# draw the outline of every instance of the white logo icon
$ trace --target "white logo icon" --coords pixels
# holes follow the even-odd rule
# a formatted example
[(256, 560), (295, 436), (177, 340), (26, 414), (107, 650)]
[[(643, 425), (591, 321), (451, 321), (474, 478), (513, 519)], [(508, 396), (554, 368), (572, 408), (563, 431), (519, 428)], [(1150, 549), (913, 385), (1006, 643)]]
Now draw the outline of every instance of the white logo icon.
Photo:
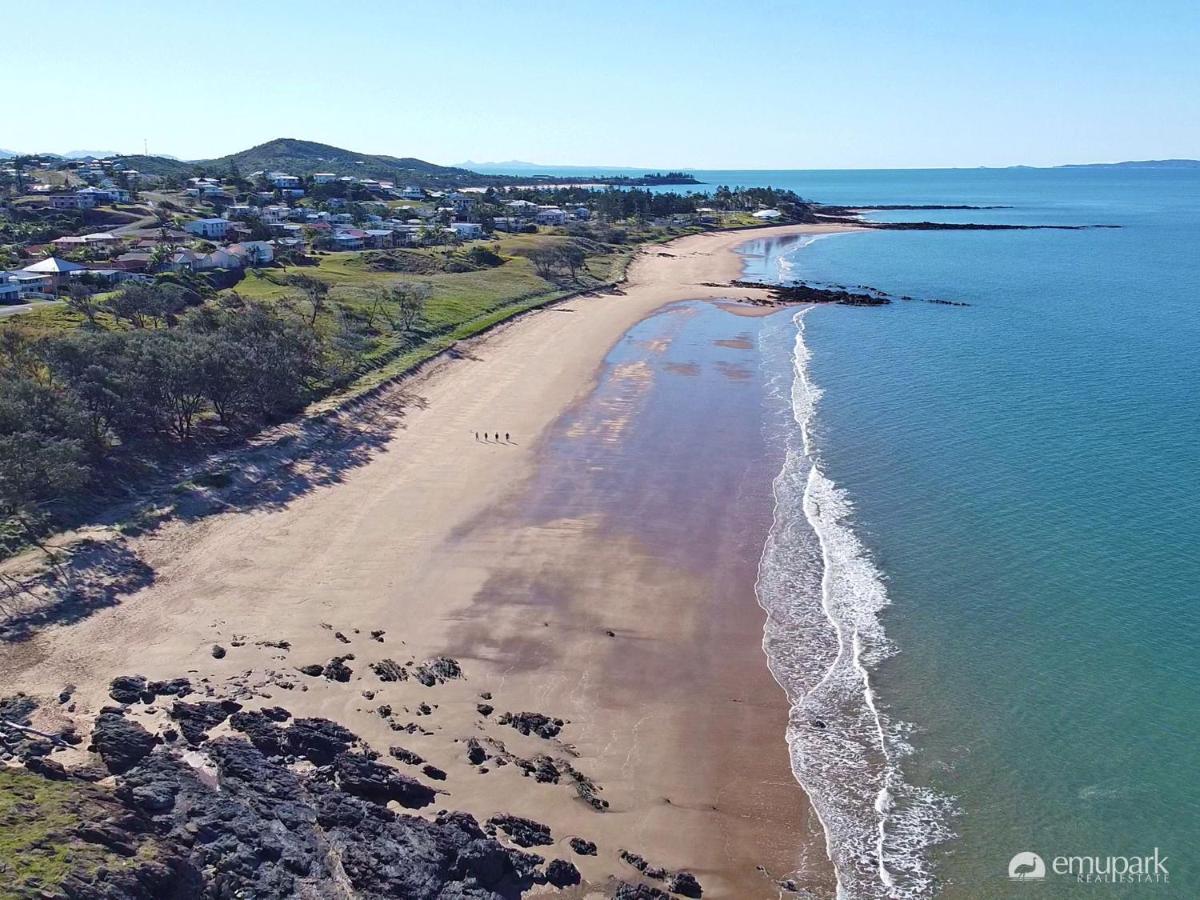
[(1016, 881), (1027, 881), (1044, 879), (1046, 875), (1046, 868), (1043, 860), (1037, 853), (1027, 851), (1016, 854), (1011, 860), (1008, 867), (1009, 878)]

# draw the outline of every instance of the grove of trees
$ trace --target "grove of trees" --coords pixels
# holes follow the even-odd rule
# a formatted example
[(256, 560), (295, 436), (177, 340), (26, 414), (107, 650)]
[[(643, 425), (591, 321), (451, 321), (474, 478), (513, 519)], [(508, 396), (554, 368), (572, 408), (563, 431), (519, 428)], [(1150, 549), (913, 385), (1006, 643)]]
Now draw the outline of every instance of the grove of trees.
[[(70, 302), (86, 316), (85, 325), (73, 330), (33, 336), (15, 328), (0, 329), (0, 555), (35, 540), (52, 525), (65, 522), (96, 498), (112, 494), (111, 485), (203, 442), (226, 440), (288, 417), (329, 388), (348, 379), (361, 365), (368, 338), (365, 330), (332, 314), (319, 324), (309, 306), (324, 305), (324, 294), (313, 285), (297, 286), (316, 302), (297, 298), (267, 304), (228, 294), (201, 304), (185, 287), (169, 284), (131, 284), (100, 302), (79, 293)], [(371, 313), (398, 332), (415, 327), (429, 293), (427, 287), (398, 284), (380, 289)], [(102, 313), (110, 327), (95, 324)]]

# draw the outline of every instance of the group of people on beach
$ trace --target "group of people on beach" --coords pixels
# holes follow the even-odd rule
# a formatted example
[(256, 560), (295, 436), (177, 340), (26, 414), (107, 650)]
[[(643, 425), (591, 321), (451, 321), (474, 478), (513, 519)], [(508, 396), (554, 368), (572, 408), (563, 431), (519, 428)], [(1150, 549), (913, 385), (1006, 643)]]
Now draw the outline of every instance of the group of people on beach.
[[(487, 432), (483, 432), (482, 440), (485, 442), (501, 442), (500, 432), (491, 433)], [(510, 433), (506, 432), (503, 436), (503, 443), (511, 443)], [(481, 441), (480, 432), (475, 432), (475, 437), (476, 441)]]

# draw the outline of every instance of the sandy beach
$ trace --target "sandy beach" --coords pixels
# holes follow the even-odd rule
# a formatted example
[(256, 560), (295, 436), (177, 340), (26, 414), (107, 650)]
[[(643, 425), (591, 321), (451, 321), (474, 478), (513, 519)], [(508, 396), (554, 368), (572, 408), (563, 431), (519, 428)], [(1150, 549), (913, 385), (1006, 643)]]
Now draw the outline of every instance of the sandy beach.
[[(604, 497), (583, 486), (588, 459), (562, 447), (621, 443), (627, 416), (594, 394), (605, 378), (638, 393), (638, 370), (601, 371), (607, 354), (635, 324), (676, 301), (761, 299), (766, 293), (705, 286), (737, 279), (742, 269), (735, 247), (752, 239), (849, 230), (838, 226), (787, 226), (692, 236), (640, 252), (621, 292), (579, 298), (532, 313), (465, 344), (415, 377), (340, 415), (335, 435), (276, 472), (266, 451), (244, 454), (224, 512), (171, 520), (140, 536), (113, 538), (143, 572), (136, 588), (74, 622), (44, 626), (19, 643), (0, 644), (0, 674), (8, 688), (51, 700), (69, 683), (81, 730), (106, 702), (109, 680), (130, 672), (161, 680), (183, 675), (240, 690), (248, 706), (279, 703), (297, 715), (323, 716), (341, 722), (382, 753), (400, 744), (447, 772), (440, 806), (486, 817), (507, 811), (548, 824), (559, 846), (541, 849), (568, 857), (567, 838), (579, 835), (600, 845), (595, 857), (572, 857), (586, 879), (577, 896), (600, 895), (615, 874), (636, 881), (639, 874), (617, 855), (626, 848), (657, 866), (694, 872), (708, 897), (778, 897), (780, 879), (792, 878), (812, 896), (832, 896), (834, 884), (819, 824), (790, 773), (784, 736), (788, 704), (766, 668), (761, 648), (763, 613), (755, 604), (753, 578), (761, 543), (760, 526), (721, 519), (708, 522), (708, 555), (681, 551), (673, 534), (656, 545), (653, 520), (638, 540), (604, 527)], [(542, 754), (565, 760), (597, 786), (605, 812), (583, 801), (571, 781), (542, 785), (496, 759), (533, 759)], [(429, 687), (414, 680), (380, 682), (369, 666), (386, 658), (405, 666), (442, 654), (458, 660), (465, 676)], [(523, 710), (564, 720), (553, 737), (521, 734), (498, 717)], [(349, 684), (299, 675), (296, 668), (353, 653)], [(482, 740), (490, 762), (468, 762), (466, 740)], [(733, 510), (733, 489), (713, 497), (714, 509)], [(478, 440), (477, 432), (509, 434), (509, 441)], [(162, 723), (160, 712), (137, 712), (147, 722)], [(722, 346), (739, 347), (735, 324)], [(50, 702), (42, 717), (67, 716)]]

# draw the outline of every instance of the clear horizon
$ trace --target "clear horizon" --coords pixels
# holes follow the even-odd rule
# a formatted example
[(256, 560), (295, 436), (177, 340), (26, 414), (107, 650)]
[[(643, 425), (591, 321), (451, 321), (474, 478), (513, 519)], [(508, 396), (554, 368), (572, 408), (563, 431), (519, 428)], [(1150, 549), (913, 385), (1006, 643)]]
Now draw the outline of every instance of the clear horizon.
[[(12, 96), (51, 98), (70, 114), (38, 119), (36, 146), (14, 134), (0, 142), (9, 151), (66, 153), (75, 148), (170, 155), (185, 159), (217, 158), (286, 135), (363, 152), (416, 157), (448, 166), (469, 160), (530, 160), (540, 165), (721, 170), (972, 168), (1200, 157), (1200, 6), (1173, 0), (1154, 1), (1136, 20), (1118, 3), (1008, 4), (1001, 11), (981, 4), (927, 2), (902, 8), (874, 1), (848, 11), (813, 3), (690, 4), (675, 0), (648, 6), (626, 2), (524, 5), (520, 17), (474, 0), (453, 3), (455, 28), (447, 30), (447, 9), (360, 2), (336, 18), (313, 0), (240, 6), (217, 0), (176, 8), (141, 2), (110, 4), (111, 14), (97, 16), (95, 4), (64, 0), (62, 21), (86, 21), (90, 40), (52, 59), (32, 40), (10, 46), (6, 76)], [(198, 24), (228, 34), (229, 44), (198, 60), (178, 53)], [(12, 33), (32, 33), (43, 24), (27, 4), (8, 12)], [(112, 79), (100, 96), (79, 88), (97, 78)]]

